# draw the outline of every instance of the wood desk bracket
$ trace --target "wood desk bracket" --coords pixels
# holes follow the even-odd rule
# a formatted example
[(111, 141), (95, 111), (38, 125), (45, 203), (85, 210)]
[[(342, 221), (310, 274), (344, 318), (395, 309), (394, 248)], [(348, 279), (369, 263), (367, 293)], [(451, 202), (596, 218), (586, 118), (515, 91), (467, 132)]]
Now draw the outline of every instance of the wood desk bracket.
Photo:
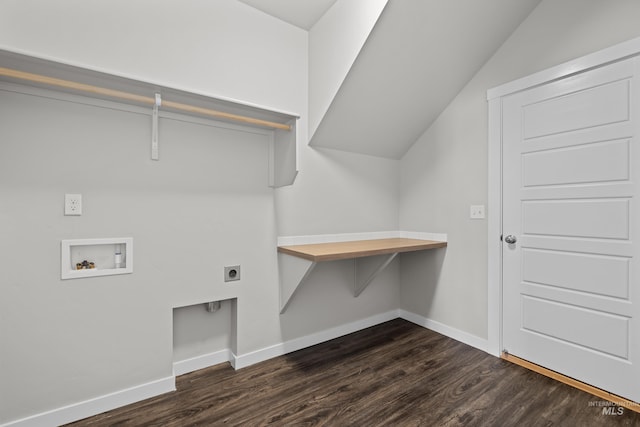
[(349, 259), (354, 259), (354, 280), (353, 291), (354, 297), (358, 297), (366, 288), (395, 258), (399, 253), (426, 250), (447, 247), (447, 242), (417, 239), (395, 238), (382, 239), (286, 246), (278, 246), (278, 258), (280, 277), (280, 314), (284, 313), (295, 293), (308, 278), (318, 262), (322, 262)]

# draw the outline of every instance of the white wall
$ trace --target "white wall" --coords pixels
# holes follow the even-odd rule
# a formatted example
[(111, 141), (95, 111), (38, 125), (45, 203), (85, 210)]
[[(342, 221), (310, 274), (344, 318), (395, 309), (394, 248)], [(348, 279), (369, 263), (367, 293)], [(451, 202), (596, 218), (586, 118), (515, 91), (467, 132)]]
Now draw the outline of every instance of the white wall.
[(402, 278), (401, 303), (403, 308), (439, 322), (483, 338), (487, 338), (487, 221), (469, 220), (469, 204), (487, 204), (487, 113), (486, 90), (493, 87), (640, 35), (640, 2), (633, 0), (544, 0), (530, 15), (466, 86), (435, 122), (419, 139), (402, 159), (400, 213), (400, 227), (405, 230), (422, 229), (448, 234), (449, 244), (444, 259), (433, 259), (432, 264), (443, 266), (436, 272), (424, 270), (424, 265), (405, 257), (402, 263)]
[(226, 349), (231, 349), (233, 344), (232, 337), (234, 320), (232, 318), (232, 300), (220, 302), (220, 309), (213, 313), (208, 312), (202, 303), (173, 309), (173, 361), (178, 362), (200, 357)]
[[(315, 149), (307, 145), (308, 139), (300, 137), (298, 143), (299, 172), (294, 186), (278, 188), (275, 193), (278, 235), (285, 236), (385, 231), (398, 229), (399, 161), (349, 153), (328, 149)], [(333, 328), (375, 315), (397, 309), (399, 305), (399, 282), (398, 263), (394, 262), (357, 298), (353, 298), (354, 261), (342, 261), (319, 265), (293, 297), (285, 313), (280, 316), (282, 339), (287, 341), (303, 335), (312, 327), (318, 330)], [(309, 118), (303, 117), (303, 135), (307, 135), (310, 120), (316, 127), (385, 5), (387, 0), (365, 1), (339, 0), (309, 33), (310, 86)]]
[[(239, 356), (394, 309), (399, 306), (397, 263), (393, 265), (357, 299), (352, 297), (353, 264), (344, 261), (318, 269), (296, 296), (284, 316), (279, 314), (276, 235), (288, 235), (392, 230), (398, 227), (399, 162), (307, 147), (308, 33), (233, 0), (156, 1), (8, 0), (0, 4), (0, 46), (138, 79), (299, 113), (298, 134), (300, 173), (294, 186), (274, 191), (266, 187), (266, 146), (262, 136), (176, 120), (160, 120), (161, 161), (149, 160), (149, 111), (134, 112), (0, 92), (0, 167), (0, 238), (5, 243), (0, 250), (0, 341), (0, 424), (172, 376), (173, 345), (183, 345), (176, 354), (189, 357), (230, 344)], [(136, 265), (132, 275), (60, 281), (60, 239), (134, 236)], [(220, 320), (238, 331), (237, 341), (225, 331), (202, 345), (189, 345), (190, 336), (172, 338), (187, 325), (195, 326), (203, 314), (186, 310), (178, 315), (180, 324), (174, 329), (173, 308), (237, 297), (237, 322)], [(64, 193), (83, 193), (84, 213), (80, 218), (61, 215)], [(235, 284), (222, 283), (222, 266), (242, 263), (242, 281)], [(203, 323), (193, 336), (200, 336), (209, 326)]]
[[(234, 297), (245, 308), (263, 288), (276, 290), (275, 255), (271, 255), (275, 233), (273, 197), (266, 185), (266, 136), (165, 119), (161, 119), (162, 161), (154, 162), (149, 159), (150, 115), (102, 108), (2, 91), (0, 95), (0, 193), (4, 202), (0, 208), (1, 234), (4, 243), (0, 251), (3, 267), (0, 273), (2, 323), (0, 357), (3, 361), (0, 402), (2, 421), (19, 418), (172, 376), (172, 307)], [(120, 236), (134, 237), (134, 274), (62, 281), (60, 277), (60, 239)], [(62, 203), (65, 192), (83, 194), (83, 216), (63, 217)], [(222, 282), (223, 265), (244, 264), (243, 284), (233, 287)], [(263, 331), (266, 344), (279, 340), (279, 330), (273, 327)], [(265, 345), (245, 333), (246, 339), (238, 342), (238, 348)], [(261, 302), (260, 315), (277, 308), (277, 298)], [(248, 170), (237, 169), (236, 164), (247, 165)]]
[(312, 28), (309, 33), (309, 140), (311, 139), (352, 66), (384, 8), (389, 0), (338, 0)]
[(283, 110), (306, 113), (306, 93), (307, 33), (299, 28), (285, 24), (235, 0), (191, 0), (176, 2), (172, 0), (104, 1), (63, 0), (57, 1), (35, 0), (4, 0), (0, 5), (0, 46), (6, 46), (118, 74), (188, 90), (240, 100)]

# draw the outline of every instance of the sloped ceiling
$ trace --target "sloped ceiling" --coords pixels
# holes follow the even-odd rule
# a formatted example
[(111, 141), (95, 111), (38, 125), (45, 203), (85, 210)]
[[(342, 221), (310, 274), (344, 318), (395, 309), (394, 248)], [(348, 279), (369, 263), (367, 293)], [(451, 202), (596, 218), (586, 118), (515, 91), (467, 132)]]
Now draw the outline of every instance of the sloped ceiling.
[(390, 0), (312, 138), (311, 145), (395, 159), (401, 158), (418, 138), (433, 122), (464, 86), (541, 0)]
[(296, 26), (308, 31), (320, 18), (337, 0), (239, 0), (239, 1)]

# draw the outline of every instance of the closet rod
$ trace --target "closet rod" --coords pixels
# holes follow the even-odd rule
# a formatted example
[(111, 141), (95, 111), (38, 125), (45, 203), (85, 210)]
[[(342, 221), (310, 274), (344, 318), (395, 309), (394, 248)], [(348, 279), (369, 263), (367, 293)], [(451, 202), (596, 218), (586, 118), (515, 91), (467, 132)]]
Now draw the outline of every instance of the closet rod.
[[(151, 106), (155, 105), (155, 97), (149, 97), (111, 89), (45, 76), (6, 68), (0, 67), (0, 76), (8, 77), (62, 88), (75, 90), (108, 97), (120, 99), (137, 103), (147, 104)], [(206, 108), (170, 101), (163, 99), (162, 106), (172, 109), (186, 112), (200, 114), (216, 118), (230, 120), (265, 127), (290, 131), (291, 127), (290, 125), (223, 112)]]

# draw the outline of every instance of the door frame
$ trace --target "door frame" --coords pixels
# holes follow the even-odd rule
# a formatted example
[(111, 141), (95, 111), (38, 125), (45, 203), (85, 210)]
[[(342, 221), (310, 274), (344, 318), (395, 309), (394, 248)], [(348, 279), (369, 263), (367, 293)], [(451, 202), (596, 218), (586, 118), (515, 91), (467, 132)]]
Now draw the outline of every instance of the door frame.
[(610, 63), (640, 55), (640, 37), (638, 37), (596, 52), (487, 90), (488, 113), (488, 208), (488, 326), (487, 352), (499, 357), (502, 353), (502, 289), (503, 285), (502, 270), (502, 255), (503, 245), (501, 240), (503, 212), (502, 185), (502, 98), (509, 95), (571, 76)]

